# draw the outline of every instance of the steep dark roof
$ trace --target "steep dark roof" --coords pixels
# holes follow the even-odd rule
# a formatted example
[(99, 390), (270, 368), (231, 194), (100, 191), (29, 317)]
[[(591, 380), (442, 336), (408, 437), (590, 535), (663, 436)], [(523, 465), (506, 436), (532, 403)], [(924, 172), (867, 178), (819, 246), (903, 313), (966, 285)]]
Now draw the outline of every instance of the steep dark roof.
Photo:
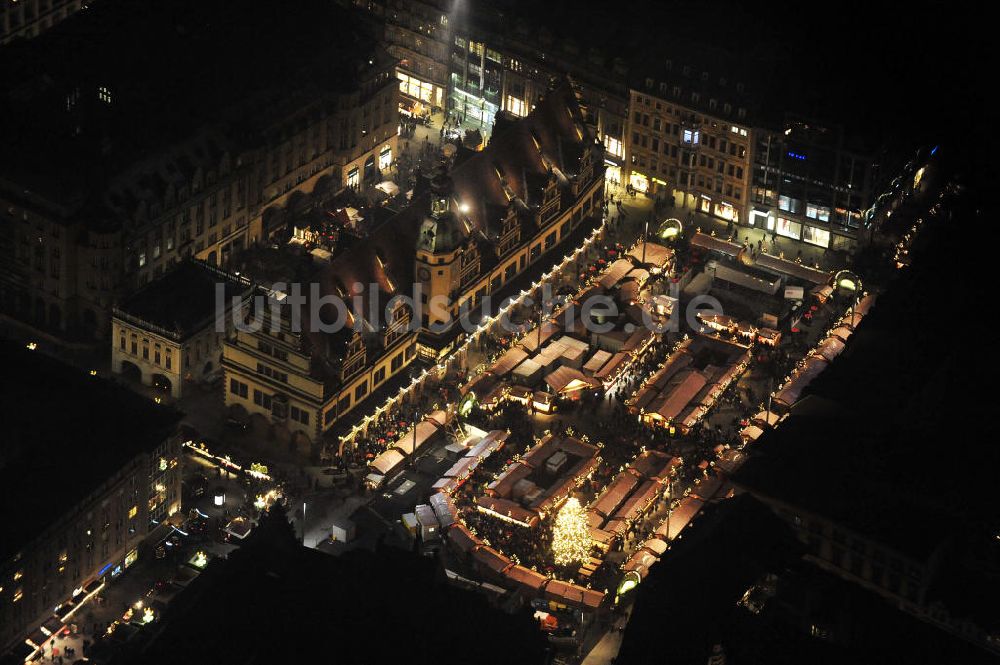
[(0, 502), (0, 518), (5, 533), (0, 540), (0, 558), (5, 557), (36, 537), (137, 455), (160, 445), (179, 418), (178, 414), (105, 379), (91, 376), (42, 354), (0, 342), (0, 355), (4, 360), (4, 370), (0, 379), (0, 420), (3, 424), (3, 444), (0, 448), (0, 483), (5, 499)]
[[(375, 41), (336, 3), (314, 0), (286, 3), (251, 0), (240, 3), (238, 10), (224, 0), (181, 0), (165, 3), (154, 0), (116, 1), (97, 2), (33, 40), (7, 45), (0, 61), (0, 122), (5, 128), (5, 154), (0, 163), (0, 175), (58, 200), (70, 200), (81, 192), (103, 192), (111, 179), (142, 160), (144, 172), (164, 182), (193, 173), (196, 168), (217, 168), (220, 154), (232, 141), (248, 148), (262, 140), (281, 139), (258, 135), (275, 118), (303, 107), (328, 92), (357, 90), (361, 71), (376, 54)], [(172, 154), (159, 155), (160, 151), (188, 140), (209, 127), (215, 134)]]
[(122, 302), (118, 308), (121, 312), (177, 334), (182, 339), (200, 330), (226, 310), (217, 310), (217, 285), (222, 285), (224, 297), (223, 307), (228, 306), (234, 297), (241, 297), (249, 293), (252, 287), (238, 278), (194, 260), (183, 263), (160, 278), (153, 281)]

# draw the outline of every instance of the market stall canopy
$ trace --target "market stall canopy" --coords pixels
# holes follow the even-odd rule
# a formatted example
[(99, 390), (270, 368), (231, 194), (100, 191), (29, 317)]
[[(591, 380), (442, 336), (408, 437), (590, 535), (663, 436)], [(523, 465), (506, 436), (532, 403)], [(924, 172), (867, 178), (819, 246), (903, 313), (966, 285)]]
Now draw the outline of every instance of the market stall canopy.
[(565, 394), (581, 390), (600, 387), (600, 382), (592, 378), (587, 376), (580, 371), (574, 368), (564, 366), (545, 376), (545, 382), (554, 392)]
[(629, 256), (633, 258), (639, 264), (643, 266), (650, 266), (660, 268), (666, 267), (670, 262), (673, 256), (673, 251), (666, 247), (657, 243), (647, 242), (640, 242), (629, 252)]
[(511, 581), (536, 591), (540, 590), (548, 580), (548, 578), (537, 572), (520, 565), (515, 565), (503, 573)]
[(448, 540), (459, 550), (466, 553), (471, 551), (483, 543), (463, 524), (459, 522), (454, 525), (447, 533)]
[(374, 459), (370, 465), (371, 468), (376, 470), (383, 476), (387, 475), (401, 463), (405, 458), (401, 452), (393, 448), (390, 448)]
[(490, 371), (498, 377), (502, 377), (511, 372), (518, 365), (528, 357), (528, 353), (519, 346), (515, 346), (506, 351), (494, 364)]
[(394, 447), (409, 455), (420, 448), (439, 432), (436, 422), (425, 420), (418, 423), (415, 428), (416, 435), (414, 437), (414, 430), (412, 429), (401, 437), (396, 443)]
[(629, 260), (623, 258), (615, 261), (608, 268), (600, 279), (598, 283), (603, 289), (609, 289), (615, 285), (627, 274), (633, 270), (634, 266)]
[(539, 517), (536, 512), (529, 510), (514, 502), (504, 498), (498, 497), (478, 496), (475, 500), (477, 507), (480, 511), (485, 512), (529, 528), (538, 523)]
[(473, 552), (473, 560), (478, 564), (488, 569), (501, 574), (513, 565), (510, 559), (491, 547), (487, 546), (482, 546)]
[(394, 182), (386, 180), (374, 186), (378, 189), (390, 196), (395, 196), (399, 194), (400, 190), (398, 186)]
[(597, 350), (583, 366), (583, 371), (592, 375), (596, 373), (611, 359), (612, 355), (610, 352), (602, 350)]

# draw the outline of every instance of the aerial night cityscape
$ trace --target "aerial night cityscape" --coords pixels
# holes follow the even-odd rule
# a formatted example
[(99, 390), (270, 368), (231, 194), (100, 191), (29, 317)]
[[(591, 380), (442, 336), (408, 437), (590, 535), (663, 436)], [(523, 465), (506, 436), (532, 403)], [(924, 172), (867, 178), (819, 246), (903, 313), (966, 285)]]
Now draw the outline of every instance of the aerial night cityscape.
[(984, 226), (991, 179), (986, 17), (958, 4), (813, 4), (724, 0), (637, 0), (623, 4), (559, 0), (0, 0), (0, 664), (268, 665), (285, 663), (587, 665), (971, 664), (1000, 662), (1000, 448), (994, 443), (988, 312), (993, 277)]

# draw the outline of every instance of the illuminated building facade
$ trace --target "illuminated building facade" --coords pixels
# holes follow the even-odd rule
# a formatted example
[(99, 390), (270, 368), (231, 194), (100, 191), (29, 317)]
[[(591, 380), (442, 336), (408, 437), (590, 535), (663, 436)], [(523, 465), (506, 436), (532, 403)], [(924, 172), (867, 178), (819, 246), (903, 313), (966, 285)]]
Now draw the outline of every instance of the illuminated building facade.
[(751, 177), (751, 131), (746, 108), (714, 96), (714, 89), (732, 85), (734, 92), (743, 93), (743, 84), (738, 82), (708, 85), (710, 75), (707, 71), (697, 75), (688, 67), (684, 67), (681, 82), (646, 78), (639, 87), (631, 88), (625, 147), (626, 182), (639, 192), (673, 200), (676, 205), (737, 223), (744, 218)]
[[(28, 350), (2, 347), (9, 372), (3, 376), (4, 390), (16, 390), (25, 398), (16, 404), (5, 400), (0, 410), (6, 429), (4, 450), (0, 451), (0, 480), (8, 496), (21, 498), (21, 504), (6, 500), (0, 508), (5, 526), (4, 538), (0, 540), (0, 651), (17, 644), (55, 613), (62, 618), (70, 610), (65, 601), (80, 602), (92, 589), (125, 573), (134, 562), (148, 554), (142, 546), (164, 520), (181, 510), (181, 443), (175, 428), (179, 416), (104, 379), (95, 377)], [(52, 401), (60, 403), (60, 417), (51, 418)], [(15, 378), (30, 374), (33, 382)]]
[(780, 129), (754, 128), (752, 184), (751, 197), (747, 225), (763, 228), (779, 237), (834, 250), (852, 250), (856, 245), (863, 221), (862, 212), (871, 205), (873, 155), (849, 148), (842, 129), (790, 118)]
[[(370, 11), (382, 13), (384, 21), (384, 39), (387, 50), (397, 61), (396, 68), (402, 102), (409, 112), (419, 114), (422, 110), (441, 109), (445, 107), (447, 94), (450, 34), (449, 15), (444, 2), (434, 0), (410, 2), (402, 0), (387, 0), (383, 6), (376, 8), (373, 2)], [(359, 0), (362, 7), (367, 7), (369, 3)]]
[[(141, 2), (121, 16), (117, 7), (94, 6), (58, 31), (68, 47), (58, 58), (36, 41), (10, 44), (0, 65), (0, 81), (24, 91), (0, 107), (0, 116), (12, 138), (0, 162), (0, 216), (5, 216), (0, 244), (0, 289), (4, 314), (60, 336), (86, 340), (107, 339), (113, 305), (121, 296), (159, 277), (189, 257), (224, 266), (236, 252), (267, 237), (270, 225), (295, 196), (374, 186), (397, 155), (398, 89), (392, 58), (339, 7), (318, 1), (298, 4), (293, 12), (260, 3), (241, 32), (227, 28), (225, 2), (191, 2), (174, 10), (152, 2)], [(132, 50), (149, 41), (160, 44), (140, 77), (129, 66)], [(285, 56), (308, 51), (315, 71), (299, 71)], [(220, 75), (200, 78), (186, 75), (211, 59)], [(186, 24), (188, 15), (203, 17), (196, 31)], [(246, 43), (268, 43), (268, 49), (245, 49)], [(139, 32), (149, 38), (139, 43), (131, 37)], [(344, 34), (330, 34), (330, 24)]]
[[(295, 331), (291, 305), (278, 306), (282, 315), (279, 327), (266, 324), (258, 331), (239, 331), (224, 346), (226, 406), (263, 418), (301, 446), (313, 443), (328, 430), (350, 423), (357, 407), (374, 392), (388, 388), (418, 356), (434, 362), (445, 355), (462, 329), (459, 324), (463, 307), (475, 310), (487, 295), (500, 300), (509, 284), (527, 270), (552, 259), (573, 231), (600, 213), (604, 192), (602, 150), (590, 133), (573, 90), (566, 85), (546, 95), (526, 118), (501, 126), (482, 152), (461, 151), (449, 169), (442, 165), (428, 184), (416, 190), (411, 206), (380, 224), (349, 250), (335, 256), (312, 277), (324, 296), (334, 296), (345, 303), (344, 327), (321, 333), (308, 326), (312, 313), (303, 309), (301, 330)], [(339, 320), (332, 309), (318, 313), (326, 325)]]
[[(192, 260), (185, 263), (141, 289), (114, 308), (112, 322), (111, 349), (111, 364), (113, 373), (128, 375), (145, 385), (155, 385), (175, 398), (181, 398), (186, 384), (203, 381), (221, 373), (222, 343), (234, 330), (231, 314), (234, 298), (239, 308), (252, 291), (252, 285), (246, 278), (231, 274), (213, 265)], [(217, 309), (216, 290), (221, 285), (224, 298), (221, 308)]]
[(0, 45), (16, 39), (29, 39), (42, 33), (86, 6), (85, 0), (0, 0)]

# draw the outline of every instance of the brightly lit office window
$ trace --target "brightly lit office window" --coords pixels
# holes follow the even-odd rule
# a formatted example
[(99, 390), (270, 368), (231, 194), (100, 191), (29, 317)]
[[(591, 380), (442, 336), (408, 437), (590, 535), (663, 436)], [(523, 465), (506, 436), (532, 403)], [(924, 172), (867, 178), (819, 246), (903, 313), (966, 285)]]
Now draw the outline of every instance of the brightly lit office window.
[(524, 101), (511, 95), (507, 95), (506, 98), (505, 109), (517, 116), (524, 117), (527, 115), (527, 110)]

